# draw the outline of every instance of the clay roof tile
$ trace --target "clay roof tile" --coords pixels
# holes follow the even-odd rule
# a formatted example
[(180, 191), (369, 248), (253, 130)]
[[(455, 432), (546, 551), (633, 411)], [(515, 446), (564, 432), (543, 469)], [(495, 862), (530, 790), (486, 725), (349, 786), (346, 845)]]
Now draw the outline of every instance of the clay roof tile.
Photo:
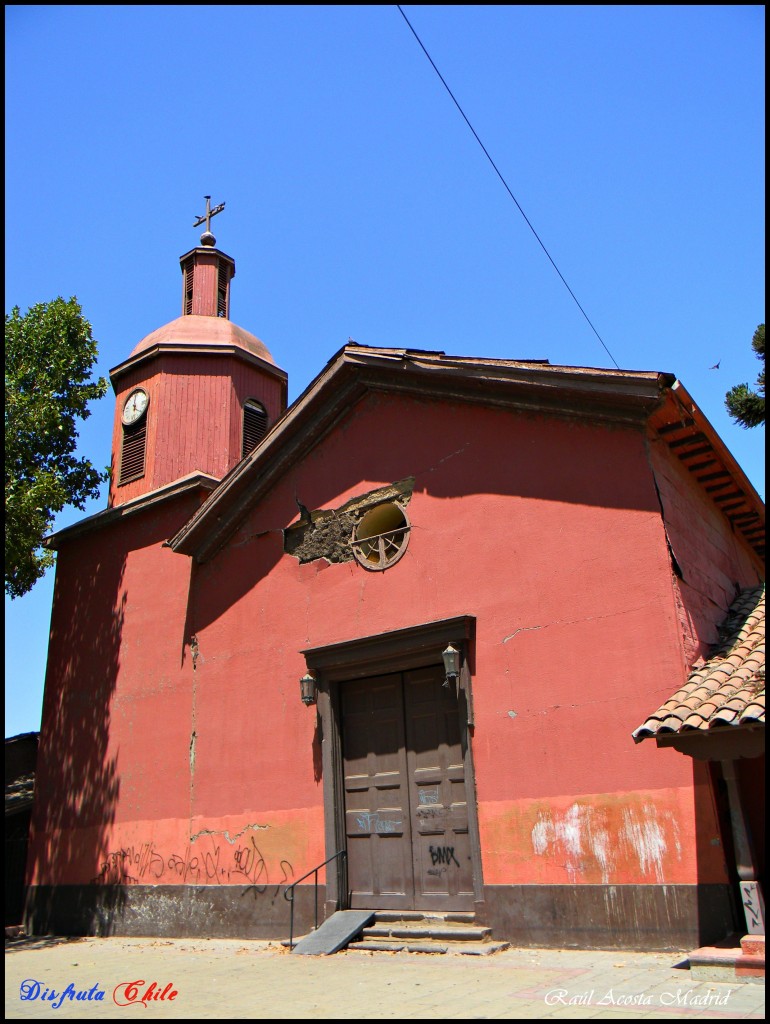
[(765, 585), (741, 593), (730, 608), (725, 619), (718, 629), (718, 640), (708, 660), (693, 670), (684, 684), (632, 734), (636, 742), (663, 731), (677, 733), (695, 730), (707, 732), (712, 728), (735, 728), (741, 725), (765, 724), (764, 681), (765, 653)]

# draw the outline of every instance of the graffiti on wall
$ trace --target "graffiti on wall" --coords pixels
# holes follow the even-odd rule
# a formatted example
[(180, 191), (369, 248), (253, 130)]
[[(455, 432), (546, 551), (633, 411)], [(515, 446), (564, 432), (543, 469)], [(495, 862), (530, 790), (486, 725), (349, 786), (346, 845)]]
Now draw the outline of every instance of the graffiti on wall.
[(431, 845), (429, 848), (429, 852), (433, 866), (440, 864), (449, 866), (452, 863), (459, 867), (460, 865), (455, 855), (455, 848), (452, 846), (445, 846), (435, 847)]
[(756, 881), (747, 880), (740, 883), (741, 894), (745, 917), (749, 934), (756, 935), (765, 935), (764, 903), (760, 886)]
[(253, 835), (239, 843), (220, 842), (210, 834), (207, 847), (197, 852), (190, 843), (180, 851), (165, 851), (158, 848), (152, 841), (129, 845), (110, 852), (100, 866), (99, 874), (91, 880), (92, 884), (102, 885), (175, 884), (182, 883), (199, 885), (236, 884), (252, 886), (259, 895), (275, 887), (276, 893), (294, 877), (293, 865), (285, 858), (265, 858)]
[(402, 822), (399, 820), (386, 819), (380, 818), (379, 811), (373, 812), (359, 812), (356, 816), (356, 822), (361, 831), (366, 833), (389, 834), (400, 832), (402, 829)]

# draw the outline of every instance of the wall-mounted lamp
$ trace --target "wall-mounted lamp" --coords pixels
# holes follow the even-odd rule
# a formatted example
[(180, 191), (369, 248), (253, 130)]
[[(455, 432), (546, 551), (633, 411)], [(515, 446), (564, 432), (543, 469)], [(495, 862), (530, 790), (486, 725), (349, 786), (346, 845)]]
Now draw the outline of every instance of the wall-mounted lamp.
[(445, 670), (445, 680), (443, 684), (444, 687), (449, 687), (450, 683), (450, 679), (455, 681), (460, 674), (461, 660), (461, 652), (451, 642), (442, 653)]
[(300, 680), (300, 690), (302, 703), (307, 706), (315, 704), (317, 700), (317, 687), (315, 678), (312, 674), (306, 673)]

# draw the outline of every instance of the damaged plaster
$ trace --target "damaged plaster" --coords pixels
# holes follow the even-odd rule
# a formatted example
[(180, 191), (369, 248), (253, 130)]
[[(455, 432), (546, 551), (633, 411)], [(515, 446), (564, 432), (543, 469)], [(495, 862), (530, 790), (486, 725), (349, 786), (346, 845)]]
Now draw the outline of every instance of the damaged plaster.
[(284, 551), (303, 563), (323, 558), (332, 563), (352, 562), (354, 558), (350, 542), (354, 528), (364, 514), (374, 507), (389, 501), (397, 501), (403, 506), (408, 505), (413, 493), (415, 478), (410, 477), (352, 498), (336, 509), (309, 511), (297, 500), (301, 513), (300, 521), (284, 530)]

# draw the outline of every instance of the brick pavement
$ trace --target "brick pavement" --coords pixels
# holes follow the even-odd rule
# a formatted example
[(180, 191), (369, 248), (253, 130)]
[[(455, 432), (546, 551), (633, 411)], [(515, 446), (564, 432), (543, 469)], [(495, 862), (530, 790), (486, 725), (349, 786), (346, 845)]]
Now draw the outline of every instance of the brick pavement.
[[(43, 939), (6, 944), (6, 1018), (123, 1019), (217, 1019), (430, 1019), (687, 1018), (764, 1019), (764, 984), (756, 982), (696, 982), (686, 969), (676, 967), (685, 954), (668, 954), (520, 949), (507, 950), (490, 957), (396, 953), (345, 952), (329, 957), (294, 957), (276, 943), (233, 940), (108, 939), (69, 940)], [(166, 999), (120, 1006), (135, 994), (127, 984), (142, 979), (139, 996), (155, 981), (155, 993), (166, 991)], [(69, 985), (92, 999), (65, 1000), (57, 1007), (58, 997)], [(46, 990), (57, 992), (57, 1001), (45, 1000)], [(25, 993), (36, 998), (20, 999), (23, 982)]]

